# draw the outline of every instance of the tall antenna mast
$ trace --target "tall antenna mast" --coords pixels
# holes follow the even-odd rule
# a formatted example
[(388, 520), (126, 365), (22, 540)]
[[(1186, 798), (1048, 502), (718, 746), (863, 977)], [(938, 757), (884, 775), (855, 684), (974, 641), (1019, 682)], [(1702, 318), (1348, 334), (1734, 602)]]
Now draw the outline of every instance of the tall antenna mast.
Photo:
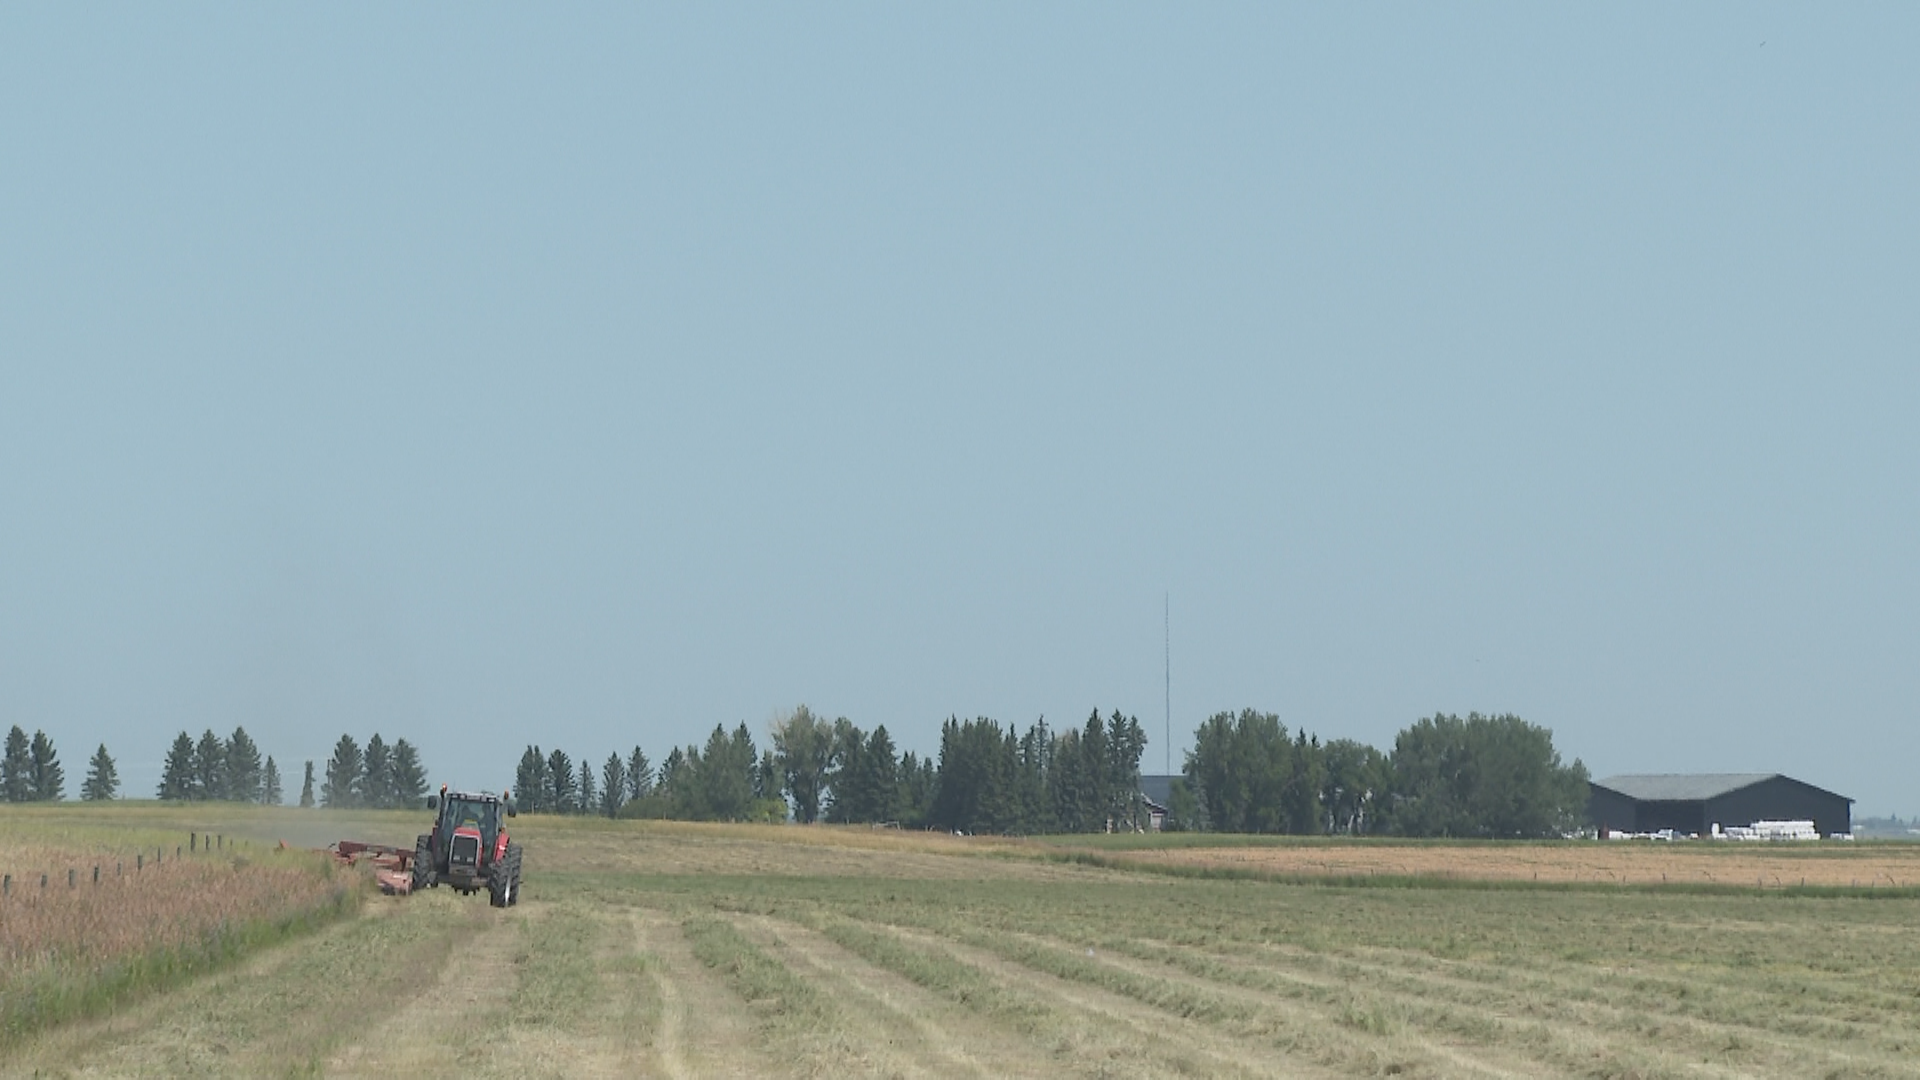
[(1164, 748), (1166, 775), (1171, 776), (1170, 695), (1170, 593), (1164, 593), (1163, 598), (1163, 615), (1165, 678), (1165, 739)]

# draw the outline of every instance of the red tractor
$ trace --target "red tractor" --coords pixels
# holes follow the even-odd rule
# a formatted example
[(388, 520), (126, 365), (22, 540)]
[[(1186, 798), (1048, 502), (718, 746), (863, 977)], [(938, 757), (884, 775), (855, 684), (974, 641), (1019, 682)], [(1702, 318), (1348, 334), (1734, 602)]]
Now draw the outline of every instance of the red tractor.
[(444, 883), (468, 896), (484, 886), (494, 907), (517, 905), (520, 896), (521, 849), (510, 840), (503, 820), (517, 815), (510, 797), (484, 793), (448, 792), (443, 784), (440, 794), (427, 798), (427, 809), (439, 811), (432, 832), (418, 836), (411, 868), (413, 890)]

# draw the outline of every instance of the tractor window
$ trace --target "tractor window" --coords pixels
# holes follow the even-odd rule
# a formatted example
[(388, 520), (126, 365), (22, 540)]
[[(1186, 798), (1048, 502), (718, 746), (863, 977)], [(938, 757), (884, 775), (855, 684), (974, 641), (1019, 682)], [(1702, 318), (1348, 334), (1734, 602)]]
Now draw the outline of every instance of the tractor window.
[(497, 831), (497, 809), (494, 803), (458, 799), (449, 801), (448, 818), (454, 832), (463, 827), (475, 828), (481, 833), (484, 843), (488, 845), (492, 843)]

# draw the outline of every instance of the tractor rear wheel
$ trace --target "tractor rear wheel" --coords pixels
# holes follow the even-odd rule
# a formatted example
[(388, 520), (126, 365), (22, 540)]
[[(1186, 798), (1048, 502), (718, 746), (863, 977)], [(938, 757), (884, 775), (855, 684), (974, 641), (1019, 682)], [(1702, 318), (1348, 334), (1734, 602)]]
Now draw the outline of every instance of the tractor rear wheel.
[(509, 842), (505, 852), (488, 867), (488, 885), (490, 906), (503, 908), (509, 906), (516, 898), (518, 884), (516, 870), (520, 852), (516, 844)]
[(432, 861), (430, 834), (423, 834), (418, 837), (411, 867), (411, 889), (417, 891), (435, 883)]

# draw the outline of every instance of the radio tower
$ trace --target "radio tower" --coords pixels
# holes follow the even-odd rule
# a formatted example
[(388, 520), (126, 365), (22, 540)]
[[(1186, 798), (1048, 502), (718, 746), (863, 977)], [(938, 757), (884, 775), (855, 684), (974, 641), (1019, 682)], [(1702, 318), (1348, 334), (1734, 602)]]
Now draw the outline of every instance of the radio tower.
[(1163, 616), (1165, 679), (1165, 742), (1164, 747), (1166, 775), (1171, 776), (1170, 697), (1170, 594), (1163, 594)]

